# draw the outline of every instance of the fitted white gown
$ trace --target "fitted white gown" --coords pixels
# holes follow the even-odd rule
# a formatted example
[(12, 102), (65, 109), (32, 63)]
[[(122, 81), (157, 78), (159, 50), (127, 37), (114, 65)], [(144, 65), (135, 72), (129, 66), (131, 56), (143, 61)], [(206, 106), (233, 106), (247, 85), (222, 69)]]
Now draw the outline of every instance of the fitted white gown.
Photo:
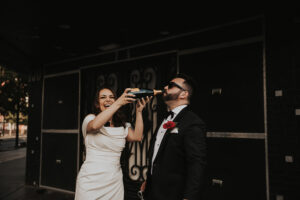
[(75, 195), (75, 200), (93, 200), (97, 199), (106, 200), (123, 200), (124, 198), (123, 176), (120, 165), (120, 159), (121, 153), (125, 145), (128, 133), (129, 123), (126, 123), (126, 127), (101, 127), (97, 133), (86, 134), (87, 124), (96, 117), (94, 116), (96, 115), (90, 114), (86, 116), (83, 122), (82, 129), (86, 150), (86, 158), (77, 177)]

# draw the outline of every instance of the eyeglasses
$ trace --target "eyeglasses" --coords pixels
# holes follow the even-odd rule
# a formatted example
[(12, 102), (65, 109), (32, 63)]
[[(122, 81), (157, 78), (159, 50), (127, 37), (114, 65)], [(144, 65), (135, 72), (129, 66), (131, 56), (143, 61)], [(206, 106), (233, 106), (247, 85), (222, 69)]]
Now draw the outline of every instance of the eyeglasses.
[(167, 86), (168, 86), (168, 89), (170, 89), (174, 87), (176, 87), (184, 91), (186, 91), (186, 89), (185, 89), (176, 83), (171, 81), (172, 82), (169, 82)]

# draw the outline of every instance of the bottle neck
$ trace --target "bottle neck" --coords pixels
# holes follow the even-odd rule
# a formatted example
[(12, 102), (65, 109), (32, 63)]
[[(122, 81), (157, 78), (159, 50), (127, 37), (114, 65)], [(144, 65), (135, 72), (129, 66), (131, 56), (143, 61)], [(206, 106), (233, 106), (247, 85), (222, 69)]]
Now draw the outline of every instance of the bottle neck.
[(153, 89), (153, 92), (154, 96), (160, 94), (164, 93), (163, 92), (163, 90), (157, 90)]

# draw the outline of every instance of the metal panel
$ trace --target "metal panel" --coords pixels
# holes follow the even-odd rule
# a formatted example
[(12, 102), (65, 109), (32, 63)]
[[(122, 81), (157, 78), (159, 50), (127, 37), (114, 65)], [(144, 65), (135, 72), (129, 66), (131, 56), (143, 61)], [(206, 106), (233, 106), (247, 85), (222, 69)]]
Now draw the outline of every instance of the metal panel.
[(264, 133), (264, 105), (263, 98), (262, 49), (262, 42), (244, 45), (242, 42), (240, 46), (229, 46), (227, 49), (221, 46), (214, 50), (210, 49), (210, 51), (196, 53), (180, 56), (180, 71), (184, 73), (189, 74), (197, 80), (198, 88), (194, 94), (194, 98), (191, 107), (205, 120), (209, 132), (233, 132), (256, 133)]
[(266, 199), (266, 194), (265, 190), (266, 186), (265, 179), (265, 168), (264, 164), (265, 156), (262, 152), (264, 152), (264, 140), (243, 139), (227, 138), (207, 138), (208, 157), (207, 161), (208, 165), (206, 169), (206, 191), (203, 199), (210, 200), (241, 200)]
[(39, 183), (40, 160), (40, 149), (41, 143), (40, 145), (41, 133), (41, 123), (39, 123), (41, 120), (42, 98), (41, 94), (42, 90), (42, 81), (36, 81), (30, 83), (29, 100), (29, 106), (28, 127), (27, 142), (26, 165), (26, 184), (35, 186)]
[(75, 187), (77, 172), (77, 156), (78, 137), (77, 135), (60, 133), (43, 133), (42, 153), (41, 176), (41, 180), (40, 185), (55, 188), (57, 188), (69, 191), (75, 191)]
[[(268, 198), (269, 194), (267, 153), (266, 138), (266, 106), (265, 95), (266, 91), (265, 72), (264, 41), (262, 36), (238, 41), (229, 42), (192, 49), (179, 52), (180, 66), (180, 71), (191, 75), (197, 80), (200, 88), (198, 98), (193, 102), (194, 109), (204, 120), (207, 124), (208, 131), (207, 135), (208, 139), (208, 157), (209, 161), (207, 187), (206, 199), (249, 199)], [(250, 164), (254, 163), (248, 159), (249, 166), (245, 165), (244, 159), (250, 157), (246, 154), (251, 154), (255, 160), (255, 164), (256, 168), (250, 168)], [(219, 146), (224, 146), (234, 143), (236, 146), (229, 145), (226, 149), (233, 152), (227, 155), (225, 149), (219, 149)], [(253, 169), (254, 175), (250, 177), (246, 177), (242, 173)], [(214, 163), (217, 159), (227, 158), (231, 162), (224, 162)], [(247, 149), (255, 147), (255, 154)], [(250, 195), (244, 196), (245, 193), (257, 193), (254, 195)], [(255, 183), (255, 179), (259, 179), (259, 185)], [(266, 153), (264, 155), (259, 152), (261, 151)], [(241, 180), (241, 175), (246, 178)], [(254, 183), (255, 187), (252, 185), (250, 190), (250, 185)], [(238, 105), (238, 109), (233, 108)], [(240, 167), (235, 169), (236, 165)], [(248, 108), (244, 107), (246, 104)], [(241, 153), (245, 155), (238, 155)]]
[(248, 139), (264, 139), (266, 138), (266, 134), (258, 133), (245, 133), (229, 132), (207, 132), (207, 137), (216, 138), (231, 138)]
[(79, 77), (78, 73), (72, 74), (62, 75), (58, 76), (54, 76), (44, 79), (44, 91), (43, 114), (43, 129), (78, 129), (78, 113), (79, 89), (78, 85)]
[[(42, 102), (42, 126), (41, 130), (42, 134), (41, 140), (40, 161), (40, 178), (39, 183), (40, 187), (72, 193), (75, 189), (76, 178), (79, 167), (79, 135), (80, 107), (80, 71), (70, 71), (69, 72), (59, 73), (44, 76)], [(61, 103), (58, 101), (56, 105), (55, 103), (59, 98), (63, 99)], [(63, 104), (62, 107), (58, 104)]]

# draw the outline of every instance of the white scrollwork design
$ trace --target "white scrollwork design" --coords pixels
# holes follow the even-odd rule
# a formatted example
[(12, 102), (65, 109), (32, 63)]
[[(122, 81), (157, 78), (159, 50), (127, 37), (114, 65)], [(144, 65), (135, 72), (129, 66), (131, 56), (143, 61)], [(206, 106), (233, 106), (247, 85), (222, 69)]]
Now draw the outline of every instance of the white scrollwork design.
[(146, 165), (145, 168), (144, 166), (142, 170), (143, 180), (142, 181), (147, 179), (147, 174), (146, 176), (148, 169), (148, 168)]
[(130, 176), (131, 180), (135, 180), (135, 181), (139, 180), (140, 174), (140, 170), (139, 166), (135, 165), (133, 167), (132, 165), (130, 172)]
[(143, 78), (144, 82), (143, 83), (145, 88), (147, 88), (151, 89), (155, 88), (156, 84), (156, 77), (154, 69), (149, 67), (149, 68), (146, 69), (143, 74)]
[(97, 82), (96, 80), (97, 88), (101, 88), (105, 86), (107, 86), (111, 88), (115, 91), (117, 90), (118, 86), (118, 79), (116, 74), (114, 73), (110, 73), (112, 74), (104, 75), (102, 74), (97, 77)]
[(109, 74), (107, 78), (107, 83), (109, 87), (110, 87), (115, 91), (117, 91), (118, 85), (118, 79), (116, 74), (114, 73), (110, 74)]
[(141, 74), (139, 70), (133, 70), (130, 75), (130, 87), (133, 88), (142, 86), (140, 84)]
[(105, 79), (104, 75), (99, 75), (97, 78), (96, 84), (98, 88), (99, 88), (103, 87), (105, 83)]
[[(130, 155), (128, 163), (129, 171), (129, 176), (131, 180), (138, 181), (142, 181), (146, 179), (146, 175), (148, 167), (147, 158), (146, 154), (150, 145), (150, 141), (153, 133), (156, 127), (157, 112), (156, 107), (157, 109), (157, 99), (154, 97), (144, 110), (145, 117), (144, 115), (144, 125), (148, 124), (146, 132), (142, 141), (138, 142), (131, 143), (129, 146)], [(135, 87), (152, 89), (156, 87), (156, 74), (154, 68), (150, 67), (144, 69), (142, 68), (133, 70), (130, 75), (130, 87)], [(135, 107), (132, 110), (132, 117), (135, 112)]]

